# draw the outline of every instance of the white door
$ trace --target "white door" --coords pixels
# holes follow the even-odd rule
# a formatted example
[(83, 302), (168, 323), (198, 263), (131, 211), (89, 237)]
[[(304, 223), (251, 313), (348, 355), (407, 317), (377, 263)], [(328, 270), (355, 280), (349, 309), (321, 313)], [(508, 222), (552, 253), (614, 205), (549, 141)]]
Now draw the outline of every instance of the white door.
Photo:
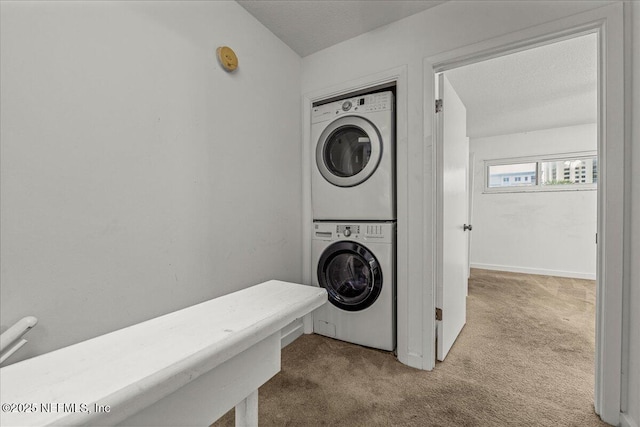
[(444, 360), (466, 322), (467, 270), (467, 232), (464, 228), (468, 219), (467, 166), (469, 157), (468, 142), (466, 135), (466, 109), (444, 74), (439, 74), (438, 79), (438, 93), (443, 105), (437, 115), (438, 163), (443, 179), (438, 185), (437, 206), (442, 228), (437, 231), (437, 251), (438, 255), (436, 297), (436, 307), (441, 310), (441, 320), (437, 320), (437, 360)]
[[(468, 169), (468, 186), (467, 190), (468, 194), (468, 224), (473, 224), (473, 206), (474, 200), (475, 178), (475, 153), (469, 153)], [(472, 233), (468, 233), (467, 244), (467, 263), (468, 265), (467, 278), (470, 278), (471, 260), (471, 243)], [(467, 136), (467, 147), (469, 143), (469, 138)], [(468, 294), (468, 286), (467, 288), (467, 296)]]

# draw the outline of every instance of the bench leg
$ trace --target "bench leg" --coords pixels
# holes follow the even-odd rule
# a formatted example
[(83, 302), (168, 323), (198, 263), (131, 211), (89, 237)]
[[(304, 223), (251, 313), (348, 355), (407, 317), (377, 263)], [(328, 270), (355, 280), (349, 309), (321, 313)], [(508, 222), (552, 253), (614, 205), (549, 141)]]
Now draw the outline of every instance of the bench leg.
[(255, 390), (235, 407), (235, 423), (236, 427), (254, 427), (258, 426), (258, 390)]
[(314, 314), (310, 313), (304, 316), (303, 317), (303, 330), (304, 334), (312, 334), (313, 332), (313, 315)]

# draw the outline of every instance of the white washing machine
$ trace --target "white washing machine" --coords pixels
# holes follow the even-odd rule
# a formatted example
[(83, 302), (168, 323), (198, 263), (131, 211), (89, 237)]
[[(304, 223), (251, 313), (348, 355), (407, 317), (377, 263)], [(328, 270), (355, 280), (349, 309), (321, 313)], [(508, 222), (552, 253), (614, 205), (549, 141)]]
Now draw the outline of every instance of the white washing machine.
[(394, 98), (392, 92), (388, 91), (355, 97), (318, 106), (312, 108), (311, 134), (312, 148), (312, 200), (314, 220), (396, 220), (395, 187), (395, 127)]
[(312, 247), (313, 273), (313, 284), (327, 289), (329, 303), (314, 311), (314, 333), (361, 345), (389, 351), (394, 350), (396, 345), (395, 284), (395, 243), (396, 227), (395, 222), (315, 222), (313, 228)]

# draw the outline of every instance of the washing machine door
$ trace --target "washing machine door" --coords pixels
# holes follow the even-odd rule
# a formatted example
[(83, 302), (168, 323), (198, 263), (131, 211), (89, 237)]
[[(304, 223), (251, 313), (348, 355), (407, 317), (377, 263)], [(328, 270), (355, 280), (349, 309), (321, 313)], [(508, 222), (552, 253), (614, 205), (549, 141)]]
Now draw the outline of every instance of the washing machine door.
[(382, 271), (376, 258), (367, 248), (357, 242), (347, 241), (341, 241), (332, 244), (323, 252), (319, 260), (317, 273), (319, 284), (327, 290), (329, 301), (338, 308), (349, 311), (358, 311), (363, 310), (372, 305), (378, 298), (382, 289)]
[(355, 186), (367, 180), (376, 171), (382, 155), (382, 143), (380, 135), (376, 127), (370, 121), (358, 116), (343, 116), (330, 123), (324, 130), (320, 136), (316, 148), (316, 161), (319, 172), (330, 183), (340, 187), (350, 187)]

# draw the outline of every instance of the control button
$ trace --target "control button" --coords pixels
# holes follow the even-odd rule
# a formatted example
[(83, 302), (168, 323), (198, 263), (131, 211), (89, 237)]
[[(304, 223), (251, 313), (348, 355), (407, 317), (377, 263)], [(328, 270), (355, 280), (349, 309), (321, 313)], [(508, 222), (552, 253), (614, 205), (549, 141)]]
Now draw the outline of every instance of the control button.
[(342, 110), (345, 111), (349, 111), (351, 109), (352, 105), (351, 101), (345, 101), (342, 105)]
[(349, 237), (351, 234), (351, 230), (349, 229), (345, 229), (343, 234), (344, 234), (345, 237)]

